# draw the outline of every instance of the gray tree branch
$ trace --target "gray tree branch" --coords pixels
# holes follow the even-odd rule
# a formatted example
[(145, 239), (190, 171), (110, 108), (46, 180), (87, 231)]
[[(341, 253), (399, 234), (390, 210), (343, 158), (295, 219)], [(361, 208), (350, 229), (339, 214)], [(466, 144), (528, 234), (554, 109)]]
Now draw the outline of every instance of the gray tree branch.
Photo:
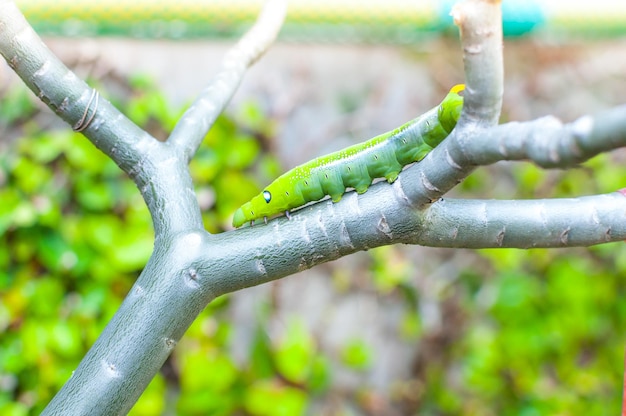
[(615, 241), (623, 241), (626, 237), (626, 199), (621, 192), (576, 198), (529, 200), (442, 200), (432, 206), (424, 215), (422, 226), (423, 231), (414, 242), (418, 244), (437, 247), (480, 248), (551, 248), (581, 246), (588, 246)]
[[(534, 247), (557, 248), (592, 245), (626, 240), (626, 196), (621, 192), (577, 198), (531, 200), (477, 200), (441, 199), (424, 209), (413, 209), (404, 195), (400, 178), (390, 186), (383, 182), (374, 185), (367, 191), (368, 198), (351, 191), (339, 202), (323, 201), (293, 212), (290, 220), (283, 217), (274, 220), (268, 224), (245, 228), (216, 236), (220, 241), (218, 250), (207, 250), (194, 266), (202, 276), (211, 276), (213, 283), (208, 283), (218, 295), (268, 282), (356, 252), (394, 243), (415, 244), (437, 247), (476, 248), (530, 248)], [(221, 256), (236, 249), (238, 258), (236, 263), (220, 263)], [(229, 271), (236, 267), (240, 272), (236, 275)]]
[(258, 60), (274, 41), (282, 25), (286, 13), (287, 5), (286, 0), (268, 0), (256, 23), (227, 54), (222, 63), (222, 68), (180, 119), (170, 136), (169, 141), (174, 147), (181, 149), (186, 159), (190, 160), (197, 150), (206, 134), (212, 126), (218, 116), (229, 102), (244, 76), (248, 67)]
[(622, 105), (593, 116), (584, 116), (571, 123), (565, 124), (553, 117), (549, 116), (527, 122), (513, 122), (497, 126), (475, 135), (466, 142), (464, 163), (476, 165), (486, 165), (505, 160), (530, 160), (540, 166), (548, 168), (564, 168), (573, 167), (603, 152), (626, 146), (626, 106)]
[(465, 70), (466, 86), (464, 94), (464, 105), (463, 114), (459, 122), (460, 128), (466, 128), (465, 124), (487, 127), (497, 124), (501, 109), (503, 89), (503, 60), (502, 49), (503, 45), (502, 26), (502, 18), (500, 0), (484, 0), (480, 1), (466, 0), (456, 4), (451, 13), (455, 23), (459, 27), (463, 51), (463, 57)]
[(404, 172), (404, 193), (414, 207), (419, 208), (438, 199), (455, 186), (471, 173), (476, 166), (463, 162), (465, 145), (477, 132), (496, 125), (500, 114), (503, 90), (502, 21), (499, 1), (489, 0), (470, 0), (460, 2), (453, 8), (452, 15), (455, 22), (459, 27), (464, 60), (465, 76), (464, 106), (460, 119), (451, 135), (437, 147), (438, 152), (432, 152), (418, 164), (425, 169), (410, 169)]
[(136, 177), (136, 167), (145, 159), (152, 146), (158, 142), (152, 137), (133, 123), (64, 65), (47, 47), (30, 26), (12, 0), (0, 0), (0, 52), (9, 65), (21, 78), (30, 89), (61, 118), (67, 122), (73, 129), (81, 132), (132, 177)]

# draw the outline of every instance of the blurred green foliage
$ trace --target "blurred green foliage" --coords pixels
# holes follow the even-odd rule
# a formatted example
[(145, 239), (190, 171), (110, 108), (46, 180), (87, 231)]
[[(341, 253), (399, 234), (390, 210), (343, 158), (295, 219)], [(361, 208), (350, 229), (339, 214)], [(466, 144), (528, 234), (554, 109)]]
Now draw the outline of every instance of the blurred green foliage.
[[(154, 241), (150, 216), (136, 187), (112, 162), (83, 137), (68, 129), (48, 131), (36, 125), (25, 125), (29, 116), (39, 112), (32, 96), (23, 86), (17, 86), (2, 97), (0, 123), (4, 129), (27, 130), (27, 134), (14, 141), (0, 157), (0, 329), (0, 414), (15, 415), (38, 414), (66, 380), (112, 316), (151, 254)], [(186, 415), (205, 414), (231, 414), (240, 410), (254, 415), (299, 413), (308, 400), (304, 390), (280, 382), (276, 375), (282, 370), (285, 378), (304, 385), (310, 383), (313, 389), (321, 388), (327, 369), (303, 327), (298, 325), (281, 344), (273, 345), (260, 334), (250, 352), (257, 362), (248, 369), (236, 365), (228, 353), (230, 329), (227, 318), (217, 320), (229, 303), (225, 296), (210, 305), (198, 319), (175, 354), (175, 374), (158, 374), (131, 413), (137, 415), (170, 413)], [(221, 116), (205, 140), (191, 166), (206, 226), (212, 232), (224, 231), (229, 226), (231, 213), (266, 181), (278, 174), (278, 163), (271, 157), (260, 155), (260, 146), (255, 134), (270, 135), (272, 127), (253, 104), (242, 108), (240, 121)], [(172, 109), (162, 95), (145, 76), (129, 80), (128, 96), (111, 98), (129, 117), (159, 138), (165, 138), (184, 108)], [(172, 411), (165, 392), (180, 390)], [(269, 412), (279, 400), (282, 411)], [(258, 343), (263, 344), (263, 354), (258, 353)]]
[[(435, 278), (427, 275), (413, 247), (383, 247), (370, 251), (365, 289), (402, 305), (398, 321), (387, 331), (415, 348), (416, 358), (407, 376), (390, 385), (386, 393), (370, 386), (366, 376), (379, 358), (375, 349), (361, 338), (353, 338), (335, 350), (321, 344), (302, 319), (289, 319), (281, 336), (269, 338), (267, 328), (273, 305), (257, 317), (254, 334), (243, 361), (232, 354), (233, 327), (229, 320), (229, 296), (221, 297), (208, 306), (190, 328), (172, 356), (133, 409), (132, 415), (285, 415), (314, 414), (315, 403), (341, 403), (322, 414), (381, 414), (381, 401), (404, 414), (437, 415), (592, 415), (617, 414), (620, 405), (624, 348), (622, 332), (626, 322), (626, 304), (621, 302), (626, 266), (623, 243), (585, 249), (539, 250), (482, 250), (465, 253), (471, 266), (459, 266), (429, 301), (444, 311), (442, 327), (435, 332), (420, 311), (425, 299), (423, 283)], [(28, 120), (39, 111), (21, 85), (1, 97), (0, 126), (12, 126), (24, 133), (0, 157), (0, 415), (37, 415), (70, 375), (118, 307), (151, 253), (153, 236), (149, 213), (133, 183), (110, 161), (81, 136), (67, 130), (47, 130)], [(220, 117), (190, 165), (207, 229), (216, 233), (228, 229), (232, 212), (281, 171), (278, 161), (266, 154), (274, 127), (256, 104), (248, 103), (232, 117)], [(616, 168), (611, 155), (604, 155), (571, 172), (547, 172), (525, 163), (477, 170), (457, 191), (468, 195), (488, 195), (500, 186), (507, 197), (573, 196), (614, 190), (626, 182), (626, 173)], [(163, 140), (184, 108), (173, 108), (147, 78), (130, 79), (128, 96), (110, 98), (132, 119)], [(340, 295), (354, 290), (354, 276), (338, 268), (332, 275)], [(353, 392), (337, 384), (341, 371), (364, 376)], [(451, 260), (445, 249), (434, 254), (442, 265)]]
[(342, 361), (350, 368), (357, 370), (364, 370), (370, 365), (372, 358), (372, 354), (367, 343), (361, 340), (352, 340), (343, 347), (342, 354)]

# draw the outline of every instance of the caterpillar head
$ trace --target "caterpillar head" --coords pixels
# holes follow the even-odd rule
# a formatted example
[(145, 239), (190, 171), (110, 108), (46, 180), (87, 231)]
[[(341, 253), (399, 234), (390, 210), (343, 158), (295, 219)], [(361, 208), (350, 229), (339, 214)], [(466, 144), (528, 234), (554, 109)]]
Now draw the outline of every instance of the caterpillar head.
[(295, 205), (289, 204), (289, 192), (283, 189), (287, 189), (283, 184), (282, 177), (271, 184), (262, 192), (254, 197), (235, 211), (233, 218), (233, 227), (239, 227), (246, 223), (260, 218), (269, 217), (287, 210)]
[(458, 84), (451, 88), (451, 89), (440, 105), (438, 111), (438, 117), (442, 126), (448, 133), (453, 130), (460, 116), (463, 105), (463, 96), (461, 95), (465, 88), (465, 84)]

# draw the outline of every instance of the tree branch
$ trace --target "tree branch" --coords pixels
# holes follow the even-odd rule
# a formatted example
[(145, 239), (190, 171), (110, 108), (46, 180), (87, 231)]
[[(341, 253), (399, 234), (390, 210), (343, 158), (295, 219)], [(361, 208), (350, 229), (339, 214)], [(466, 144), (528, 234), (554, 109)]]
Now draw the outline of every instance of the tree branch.
[[(140, 130), (132, 135), (125, 130), (114, 128), (125, 120), (111, 105), (111, 114), (96, 111), (97, 96), (63, 66), (40, 41), (12, 3), (0, 0), (0, 27), (6, 38), (0, 47), (8, 58), (13, 57), (13, 42), (19, 50), (14, 67), (26, 81), (47, 62), (53, 62), (52, 67), (65, 69), (55, 73), (40, 87), (36, 85), (35, 93), (55, 89), (48, 84), (66, 85), (67, 78), (80, 84), (84, 105), (71, 112), (68, 120), (90, 138), (105, 126), (112, 126), (100, 139), (105, 144), (121, 142), (118, 146), (102, 147), (105, 152), (121, 164), (137, 184), (151, 212), (155, 228), (155, 249), (147, 265), (118, 311), (71, 377), (46, 408), (43, 414), (84, 415), (120, 415), (128, 412), (167, 358), (184, 332), (219, 290), (220, 284), (211, 271), (204, 274), (195, 265), (205, 252), (219, 251), (226, 256), (219, 264), (237, 264), (236, 251), (225, 253), (219, 250), (220, 241), (203, 230), (202, 220), (188, 169), (187, 163), (205, 132), (200, 132), (187, 146), (183, 128), (179, 141), (160, 143)], [(277, 30), (280, 24), (267, 17), (267, 8), (264, 23), (249, 33), (234, 51), (229, 54), (224, 65), (225, 71), (232, 67), (234, 76), (215, 80), (216, 97), (204, 96), (198, 109), (211, 106), (209, 99), (218, 100), (208, 114), (214, 119), (232, 94), (245, 68), (257, 57), (274, 35), (258, 42), (257, 36), (267, 36), (266, 28), (272, 26)], [(42, 56), (39, 63), (24, 65), (26, 70), (18, 64), (32, 55)], [(11, 30), (17, 29), (29, 34), (14, 42)], [(121, 155), (128, 147), (134, 157), (129, 163)], [(275, 0), (270, 8), (275, 10), (285, 1)], [(63, 97), (55, 97), (52, 103), (63, 102)], [(238, 273), (235, 268), (227, 273)]]
[[(268, 224), (244, 228), (217, 236), (219, 243), (211, 248), (195, 266), (204, 275), (211, 275), (210, 287), (218, 295), (271, 281), (356, 252), (394, 243), (416, 244), (437, 247), (478, 248), (514, 248), (587, 246), (626, 239), (626, 197), (620, 192), (579, 198), (511, 201), (483, 200), (440, 200), (432, 204), (428, 210), (412, 210), (402, 194), (400, 185), (381, 183), (372, 186), (365, 197), (350, 191), (340, 202), (323, 201), (293, 212), (290, 220), (283, 217), (274, 220)], [(225, 262), (223, 256), (236, 249), (238, 259)], [(234, 276), (232, 269), (241, 271)]]
[(455, 23), (459, 28), (462, 45), (466, 82), (466, 88), (464, 92), (464, 105), (463, 114), (459, 122), (460, 128), (466, 128), (465, 124), (476, 124), (480, 126), (491, 126), (497, 124), (501, 109), (503, 85), (502, 22), (500, 0), (466, 0), (456, 4), (451, 13)]
[(466, 0), (455, 5), (452, 13), (455, 23), (459, 26), (461, 41), (464, 53), (464, 63), (466, 82), (463, 111), (455, 129), (437, 148), (418, 164), (424, 169), (408, 169), (402, 172), (404, 187), (403, 191), (413, 207), (420, 208), (438, 199), (455, 186), (471, 173), (475, 167), (467, 160), (464, 148), (476, 133), (480, 130), (497, 124), (501, 108), (503, 86), (502, 25), (500, 2), (495, 0)]
[(548, 168), (562, 168), (573, 167), (601, 153), (626, 146), (626, 104), (592, 116), (584, 116), (573, 122), (563, 125), (559, 120), (550, 116), (527, 122), (511, 122), (481, 132), (468, 141), (465, 148), (467, 158), (473, 165), (487, 165), (503, 160), (531, 160), (540, 166)]
[(119, 309), (67, 382), (48, 405), (41, 415), (74, 415), (107, 416), (127, 414), (175, 347), (183, 334), (203, 309), (215, 296), (212, 290), (214, 285), (209, 274), (200, 276), (193, 264), (207, 251), (213, 251), (217, 246), (208, 242), (209, 235), (204, 232), (188, 232), (171, 236), (166, 240), (157, 240), (153, 254), (148, 263)]
[(113, 160), (135, 180), (138, 167), (158, 142), (151, 136), (133, 123), (71, 71), (51, 52), (30, 26), (12, 0), (0, 0), (0, 52), (10, 66), (36, 95), (75, 130), (80, 131), (95, 145)]
[(426, 213), (422, 225), (423, 231), (413, 243), (435, 247), (492, 248), (546, 248), (588, 246), (626, 239), (626, 197), (618, 192), (607, 194), (576, 198), (532, 200), (459, 200), (449, 199), (437, 201)]
[(185, 159), (189, 161), (200, 145), (203, 139), (215, 121), (218, 116), (229, 102), (244, 76), (247, 69), (256, 62), (273, 42), (281, 27), (286, 13), (287, 5), (286, 0), (268, 0), (255, 24), (237, 44), (228, 52), (223, 61), (221, 70), (201, 93), (195, 101), (180, 119), (170, 136), (169, 141), (175, 148), (181, 149)]

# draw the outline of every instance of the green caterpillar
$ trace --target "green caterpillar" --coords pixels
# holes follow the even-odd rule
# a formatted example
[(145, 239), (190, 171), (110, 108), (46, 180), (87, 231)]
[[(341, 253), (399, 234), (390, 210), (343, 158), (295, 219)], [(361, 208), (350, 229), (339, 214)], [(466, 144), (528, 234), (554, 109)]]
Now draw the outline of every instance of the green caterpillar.
[(463, 98), (460, 94), (464, 89), (464, 84), (459, 84), (452, 88), (441, 104), (415, 119), (394, 130), (328, 155), (320, 157), (296, 167), (282, 175), (269, 185), (258, 195), (238, 209), (233, 215), (233, 227), (239, 227), (248, 221), (252, 224), (256, 220), (262, 218), (266, 221), (268, 217), (284, 212), (288, 218), (290, 210), (321, 199), (329, 195), (333, 202), (338, 202), (347, 188), (354, 188), (359, 195), (365, 192), (375, 178), (385, 178), (390, 183), (394, 182), (404, 166), (422, 159), (453, 130), (462, 110)]

